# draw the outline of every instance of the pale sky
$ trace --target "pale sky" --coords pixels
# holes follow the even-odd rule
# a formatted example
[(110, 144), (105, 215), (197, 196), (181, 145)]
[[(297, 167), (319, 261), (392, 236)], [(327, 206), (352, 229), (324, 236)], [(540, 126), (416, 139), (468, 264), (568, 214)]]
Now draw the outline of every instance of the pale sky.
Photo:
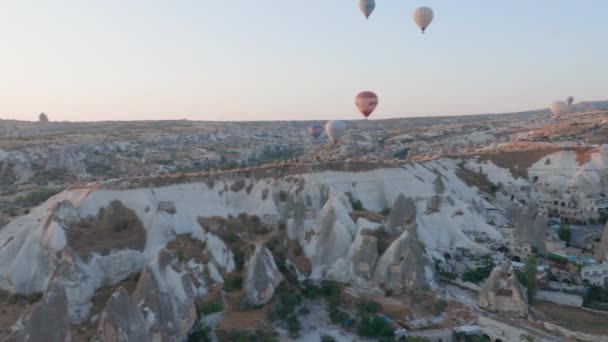
[[(377, 6), (368, 23), (359, 11), (358, 0), (41, 0), (0, 0), (0, 119), (35, 120), (40, 112), (46, 112), (52, 120), (76, 121), (162, 119), (221, 120), (361, 119), (354, 105), (354, 96), (361, 90), (372, 90), (380, 96), (380, 104), (371, 118), (510, 112), (547, 107), (553, 101), (572, 95), (578, 100), (608, 100), (608, 0), (377, 0)], [(412, 22), (412, 11), (419, 6), (431, 6), (436, 18), (424, 36)]]

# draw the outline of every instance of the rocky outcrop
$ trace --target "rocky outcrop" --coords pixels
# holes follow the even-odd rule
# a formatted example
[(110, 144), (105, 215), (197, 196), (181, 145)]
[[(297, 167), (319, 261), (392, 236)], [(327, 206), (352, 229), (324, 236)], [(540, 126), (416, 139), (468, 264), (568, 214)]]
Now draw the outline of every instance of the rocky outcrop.
[(445, 190), (445, 186), (442, 179), (441, 175), (438, 174), (433, 182), (433, 187), (435, 194), (439, 195), (443, 194)]
[(503, 265), (495, 267), (481, 289), (478, 302), (479, 306), (485, 309), (503, 314), (525, 317), (528, 315), (528, 299), (525, 289), (518, 280), (514, 273), (511, 263), (507, 260)]
[(539, 213), (538, 206), (535, 202), (531, 202), (523, 211), (515, 225), (515, 238), (521, 243), (528, 243), (537, 248), (539, 253), (546, 253), (546, 247), (545, 243), (547, 222), (545, 215)]
[(70, 322), (68, 314), (68, 308), (67, 297), (64, 288), (57, 283), (51, 283), (48, 288), (41, 301), (36, 304), (30, 313), (26, 313), (21, 319), (22, 329), (5, 339), (6, 342), (45, 341), (46, 342), (71, 342)]
[(311, 277), (316, 278), (320, 278), (324, 277), (325, 273), (337, 260), (342, 259), (347, 256), (349, 250), (356, 230), (356, 226), (349, 215), (350, 202), (344, 194), (330, 199), (325, 205), (321, 211), (318, 222), (310, 238), (310, 243), (304, 246), (304, 251), (311, 261), (313, 269)]
[(435, 213), (440, 211), (441, 201), (441, 196), (437, 195), (433, 195), (433, 196), (427, 199), (427, 211), (426, 209), (427, 214), (430, 214)]
[(186, 337), (188, 332), (196, 321), (196, 309), (194, 301), (194, 287), (188, 275), (178, 269), (175, 256), (169, 250), (163, 249), (158, 253), (158, 257), (145, 267), (141, 274), (136, 288), (133, 294), (133, 298), (143, 312), (148, 326), (148, 332), (153, 340), (160, 339), (164, 341), (180, 340)]
[(409, 208), (405, 215), (403, 215), (403, 232), (400, 237), (394, 241), (379, 259), (374, 274), (374, 279), (375, 283), (387, 289), (391, 289), (398, 292), (407, 291), (423, 288), (428, 286), (428, 282), (426, 274), (428, 263), (424, 246), (419, 240), (416, 228), (416, 214), (410, 210), (413, 202), (410, 198), (399, 200), (403, 208)]
[(594, 256), (597, 261), (600, 262), (608, 260), (608, 223), (607, 223), (602, 236), (600, 243), (595, 252)]
[(262, 245), (257, 245), (254, 254), (248, 262), (245, 281), (244, 285), (248, 302), (253, 305), (262, 305), (266, 303), (273, 297), (275, 290), (283, 279), (282, 275), (275, 263), (274, 258), (270, 251)]
[(107, 302), (101, 314), (98, 326), (98, 337), (104, 342), (126, 342), (149, 341), (150, 339), (143, 314), (131, 296), (125, 289), (121, 287), (114, 292)]
[(363, 285), (372, 281), (374, 272), (378, 258), (378, 248), (377, 246), (378, 242), (376, 237), (370, 234), (368, 234), (364, 231), (356, 237), (350, 250), (348, 258), (350, 261), (350, 266), (351, 282), (357, 283)]
[(69, 315), (72, 322), (77, 323), (82, 322), (87, 316), (92, 305), (90, 299), (93, 297), (96, 287), (101, 285), (102, 280), (100, 276), (95, 276), (94, 272), (89, 265), (84, 264), (72, 253), (68, 251), (64, 251), (60, 262), (53, 276), (53, 281), (61, 284), (65, 291), (67, 298)]
[(158, 204), (158, 210), (161, 211), (165, 212), (172, 215), (176, 213), (176, 207), (174, 202), (172, 201), (160, 201)]
[(386, 228), (389, 233), (393, 234), (398, 235), (402, 233), (406, 226), (410, 225), (416, 222), (416, 206), (414, 202), (411, 198), (407, 198), (401, 193), (396, 199), (390, 214), (387, 220)]
[(518, 205), (513, 203), (510, 203), (506, 206), (505, 211), (505, 217), (510, 224), (515, 224), (519, 219), (522, 213), (521, 209)]

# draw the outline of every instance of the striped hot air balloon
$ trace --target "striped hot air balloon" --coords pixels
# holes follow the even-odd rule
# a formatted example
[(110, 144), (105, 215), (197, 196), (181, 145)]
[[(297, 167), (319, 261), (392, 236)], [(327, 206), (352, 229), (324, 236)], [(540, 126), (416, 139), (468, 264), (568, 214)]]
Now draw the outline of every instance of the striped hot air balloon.
[(434, 13), (432, 9), (428, 7), (420, 7), (415, 10), (414, 15), (414, 21), (420, 28), (423, 34), (427, 28), (431, 23), (434, 17)]

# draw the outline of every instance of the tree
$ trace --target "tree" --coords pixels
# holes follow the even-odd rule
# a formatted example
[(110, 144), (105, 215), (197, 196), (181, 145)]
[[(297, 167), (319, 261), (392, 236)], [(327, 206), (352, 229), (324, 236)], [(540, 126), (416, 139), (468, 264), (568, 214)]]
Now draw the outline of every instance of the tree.
[(528, 301), (530, 304), (533, 303), (536, 292), (537, 285), (536, 281), (537, 271), (537, 262), (535, 256), (530, 256), (527, 261), (523, 270), (516, 272), (517, 278), (526, 289), (527, 291)]
[(46, 114), (45, 113), (41, 113), (39, 116), (39, 122), (44, 123), (50, 122), (49, 121), (49, 120)]
[(572, 233), (569, 225), (562, 223), (558, 231), (558, 235), (560, 239), (566, 242), (566, 245), (569, 245), (570, 238)]
[(603, 212), (600, 214), (599, 223), (603, 224), (608, 222), (608, 212)]

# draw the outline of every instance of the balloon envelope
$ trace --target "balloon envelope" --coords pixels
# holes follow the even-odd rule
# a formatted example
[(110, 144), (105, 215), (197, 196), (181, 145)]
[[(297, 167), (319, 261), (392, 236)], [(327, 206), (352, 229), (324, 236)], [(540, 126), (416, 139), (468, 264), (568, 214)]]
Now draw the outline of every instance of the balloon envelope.
[(376, 108), (378, 104), (378, 98), (376, 94), (369, 91), (365, 91), (358, 94), (355, 99), (355, 103), (360, 112), (367, 118), (370, 114), (371, 115)]
[(326, 123), (325, 128), (326, 132), (329, 137), (334, 143), (335, 144), (337, 144), (339, 140), (344, 134), (346, 130), (346, 124), (342, 121), (337, 120), (333, 120)]
[(323, 131), (323, 126), (320, 124), (312, 124), (307, 130), (308, 133), (316, 140), (320, 137)]
[(431, 23), (433, 19), (434, 15), (433, 11), (431, 8), (427, 7), (420, 7), (415, 10), (414, 15), (414, 21), (416, 25), (420, 27), (423, 33), (424, 33), (426, 29)]
[(374, 10), (376, 5), (374, 0), (360, 0), (359, 3), (359, 7), (362, 12), (365, 16), (367, 20)]
[(553, 103), (552, 103), (550, 107), (551, 112), (553, 113), (554, 117), (558, 118), (568, 112), (568, 105), (563, 101), (557, 101)]
[(570, 96), (569, 95), (566, 99), (566, 103), (569, 105), (571, 105), (573, 103), (574, 99), (574, 97)]

